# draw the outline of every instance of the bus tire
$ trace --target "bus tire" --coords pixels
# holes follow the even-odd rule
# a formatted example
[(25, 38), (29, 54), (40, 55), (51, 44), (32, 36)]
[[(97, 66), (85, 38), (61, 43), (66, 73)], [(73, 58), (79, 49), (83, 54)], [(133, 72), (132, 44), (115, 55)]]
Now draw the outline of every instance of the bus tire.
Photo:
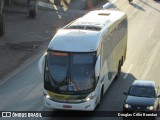
[(116, 79), (118, 79), (120, 75), (121, 69), (121, 60), (120, 60), (118, 65), (118, 69), (117, 74), (115, 78)]
[(100, 96), (99, 101), (96, 108), (98, 108), (100, 105), (102, 101), (103, 95), (103, 87), (102, 85), (101, 92)]
[(123, 62), (123, 57), (122, 55), (121, 62), (121, 66), (123, 66), (124, 60)]
[(158, 112), (159, 110), (159, 105), (158, 103), (157, 110)]
[(96, 107), (96, 109), (98, 109), (102, 101), (103, 93), (103, 87), (102, 85), (100, 97)]

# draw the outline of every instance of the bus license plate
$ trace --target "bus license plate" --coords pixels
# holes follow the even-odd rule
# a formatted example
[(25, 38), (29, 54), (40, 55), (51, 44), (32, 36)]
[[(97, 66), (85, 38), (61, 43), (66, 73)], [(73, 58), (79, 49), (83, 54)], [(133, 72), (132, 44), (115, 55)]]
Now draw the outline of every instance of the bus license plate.
[(63, 108), (68, 108), (68, 109), (73, 107), (69, 105), (63, 105)]

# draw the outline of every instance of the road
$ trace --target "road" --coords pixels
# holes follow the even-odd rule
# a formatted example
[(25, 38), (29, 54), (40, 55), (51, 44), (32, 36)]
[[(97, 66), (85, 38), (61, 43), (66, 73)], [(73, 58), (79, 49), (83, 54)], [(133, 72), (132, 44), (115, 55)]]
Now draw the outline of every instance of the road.
[[(129, 20), (128, 43), (127, 58), (122, 69), (121, 75), (119, 79), (113, 82), (113, 83), (108, 90), (103, 99), (101, 106), (96, 111), (121, 111), (123, 102), (125, 98), (123, 92), (128, 90), (129, 87), (135, 79), (140, 79), (155, 80), (160, 86), (160, 75), (159, 77), (160, 69), (160, 53), (159, 55), (160, 47), (160, 33), (159, 35), (160, 27), (160, 2), (156, 2), (151, 0), (136, 0), (132, 3), (128, 5), (128, 2), (124, 0), (120, 0), (114, 4), (118, 4), (118, 8), (122, 10), (127, 12)], [(38, 58), (32, 62), (25, 67), (12, 77), (2, 84), (0, 86), (0, 111), (10, 111), (14, 110), (19, 111), (49, 111), (44, 107), (43, 100), (43, 93), (42, 95), (43, 87), (43, 82), (42, 77), (39, 73), (37, 67)], [(111, 120), (109, 119), (116, 120), (122, 120), (122, 118), (112, 118), (106, 117), (108, 118), (89, 117), (91, 118), (83, 118), (89, 120), (100, 119)], [(54, 120), (61, 119), (66, 119), (64, 118), (40, 118), (43, 119), (56, 119)], [(83, 119), (81, 118), (75, 118), (78, 119)], [(29, 118), (32, 119), (34, 118)]]

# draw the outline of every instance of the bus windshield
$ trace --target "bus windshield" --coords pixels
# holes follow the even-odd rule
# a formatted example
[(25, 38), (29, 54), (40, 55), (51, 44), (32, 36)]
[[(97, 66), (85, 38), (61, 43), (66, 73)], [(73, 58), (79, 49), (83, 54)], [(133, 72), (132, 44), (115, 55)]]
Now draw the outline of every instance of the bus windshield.
[(46, 71), (46, 75), (48, 75), (51, 77), (45, 77), (45, 79), (51, 78), (50, 79), (50, 81), (52, 85), (53, 89), (55, 89), (59, 91), (67, 92), (80, 91), (84, 91), (89, 90), (94, 88), (95, 84), (94, 73), (94, 69), (95, 55), (92, 51), (92, 53), (64, 53), (60, 52), (48, 51), (47, 58), (46, 67), (49, 69), (45, 69)]

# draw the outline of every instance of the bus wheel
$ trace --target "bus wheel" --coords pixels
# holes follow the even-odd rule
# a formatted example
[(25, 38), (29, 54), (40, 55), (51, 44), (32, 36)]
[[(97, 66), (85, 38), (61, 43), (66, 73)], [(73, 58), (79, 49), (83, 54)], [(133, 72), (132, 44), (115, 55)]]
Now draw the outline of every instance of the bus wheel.
[(100, 97), (99, 101), (96, 108), (98, 108), (100, 105), (102, 101), (103, 95), (103, 85), (102, 87)]
[(117, 74), (115, 78), (116, 79), (118, 79), (120, 75), (121, 69), (121, 61), (119, 61), (118, 70)]
[(121, 61), (121, 66), (123, 66), (123, 61), (124, 63), (123, 59), (123, 55)]
[(158, 103), (157, 110), (158, 112), (159, 110), (159, 105)]

